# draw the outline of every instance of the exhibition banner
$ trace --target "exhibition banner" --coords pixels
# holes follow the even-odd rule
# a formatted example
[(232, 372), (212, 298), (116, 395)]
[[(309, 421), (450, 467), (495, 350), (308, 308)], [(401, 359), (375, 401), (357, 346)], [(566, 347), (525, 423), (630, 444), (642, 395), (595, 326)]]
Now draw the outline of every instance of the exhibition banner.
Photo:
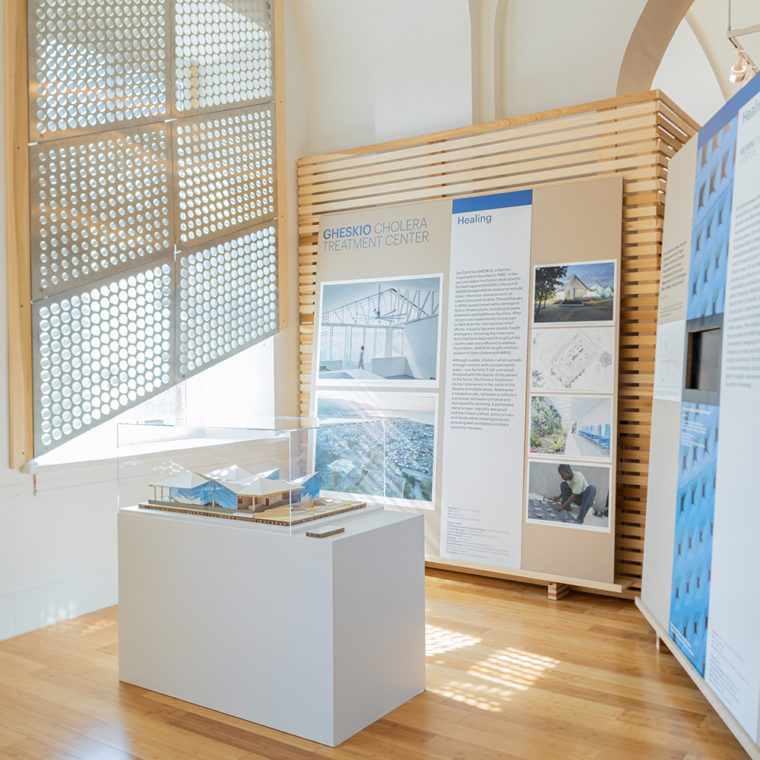
[(757, 603), (757, 578), (760, 571), (760, 510), (757, 503), (757, 455), (754, 443), (755, 433), (760, 427), (760, 203), (760, 77), (755, 77), (742, 91), (745, 102), (730, 122), (736, 135), (732, 207), (725, 284), (725, 311), (723, 323), (720, 393), (721, 437), (717, 463), (710, 624), (707, 652), (706, 680), (753, 739), (757, 742), (760, 711), (760, 653), (757, 644), (760, 627), (760, 608)]
[(529, 306), (532, 192), (522, 191), (453, 201), (452, 207), (448, 326), (449, 339), (446, 351), (446, 397), (444, 419), (441, 556), (509, 568), (521, 567), (521, 507), (518, 496), (523, 483), (528, 310)]
[(712, 545), (714, 525), (719, 418), (719, 371), (731, 211), (734, 174), (733, 157), (736, 146), (736, 121), (735, 117), (720, 129), (713, 123), (709, 133), (700, 132), (698, 140), (698, 164), (695, 179), (685, 324), (686, 343), (681, 352), (685, 359), (682, 395), (674, 542), (669, 629), (670, 635), (699, 672), (704, 677), (710, 609), (710, 586), (712, 570)]
[(709, 614), (713, 527), (714, 516), (719, 408), (713, 405), (686, 403), (682, 404), (677, 497), (669, 630), (671, 636), (700, 673), (704, 675)]
[[(661, 595), (652, 589), (651, 568), (663, 565), (652, 553), (653, 547), (665, 548), (650, 536), (649, 522), (662, 520), (656, 512), (663, 499), (674, 501), (671, 581), (667, 625), (671, 637), (756, 744), (760, 714), (760, 652), (757, 646), (760, 610), (756, 602), (756, 578), (760, 569), (760, 513), (754, 500), (757, 466), (752, 437), (760, 425), (760, 302), (757, 297), (760, 280), (760, 77), (754, 78), (703, 127), (689, 151), (694, 166), (688, 249), (676, 239), (663, 256), (655, 378), (652, 460), (643, 599), (653, 610)], [(667, 228), (683, 229), (686, 216), (683, 199), (671, 197), (669, 188)], [(670, 448), (670, 441), (679, 443), (664, 463), (658, 453)], [(671, 410), (680, 410), (680, 426)]]
[(645, 554), (641, 596), (648, 609), (667, 632), (669, 626), (671, 604), (675, 524), (674, 514), (679, 470), (673, 465), (678, 459), (680, 439), (681, 403), (684, 385), (686, 317), (694, 193), (697, 159), (697, 141), (694, 137), (669, 162), (665, 220), (664, 224), (660, 274), (650, 449), (647, 487), (648, 493), (645, 534)]

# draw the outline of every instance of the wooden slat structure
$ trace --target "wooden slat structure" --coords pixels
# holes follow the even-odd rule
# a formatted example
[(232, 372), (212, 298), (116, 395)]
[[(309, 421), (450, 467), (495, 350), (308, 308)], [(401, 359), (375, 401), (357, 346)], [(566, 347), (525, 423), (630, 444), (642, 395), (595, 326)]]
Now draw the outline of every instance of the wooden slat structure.
[(316, 288), (317, 240), (320, 217), (324, 214), (427, 200), (501, 192), (621, 173), (624, 187), (618, 428), (616, 578), (627, 583), (625, 595), (634, 596), (640, 589), (643, 548), (660, 260), (668, 161), (700, 126), (658, 90), (479, 125), (334, 153), (306, 157), (299, 161), (299, 286), (301, 414), (308, 417)]

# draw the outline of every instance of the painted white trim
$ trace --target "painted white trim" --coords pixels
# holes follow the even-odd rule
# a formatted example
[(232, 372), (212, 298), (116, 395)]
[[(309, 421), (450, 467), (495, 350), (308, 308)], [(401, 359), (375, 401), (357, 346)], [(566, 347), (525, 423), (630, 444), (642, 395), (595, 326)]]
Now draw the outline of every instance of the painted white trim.
[(90, 571), (52, 582), (0, 595), (0, 640), (15, 636), (88, 613), (117, 603), (117, 566), (111, 566)]
[(732, 95), (727, 79), (726, 72), (722, 70), (712, 49), (709, 44), (702, 28), (690, 9), (685, 16), (685, 20), (701, 48), (710, 66), (722, 94), (726, 102)]

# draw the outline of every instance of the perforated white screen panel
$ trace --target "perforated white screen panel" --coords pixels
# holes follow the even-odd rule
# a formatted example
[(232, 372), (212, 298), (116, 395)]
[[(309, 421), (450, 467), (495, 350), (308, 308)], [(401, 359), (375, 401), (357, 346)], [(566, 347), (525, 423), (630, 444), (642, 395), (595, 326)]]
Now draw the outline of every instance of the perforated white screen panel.
[(169, 85), (168, 24), (165, 0), (29, 0), (30, 54), (30, 136), (32, 140), (52, 139), (145, 121), (157, 121), (169, 115), (168, 102)]
[(173, 265), (168, 262), (41, 301), (33, 306), (34, 339), (36, 344), (34, 374), (35, 396), (35, 453), (39, 454), (172, 384), (173, 271)]
[(32, 210), (32, 294), (35, 299), (71, 288), (136, 265), (143, 260), (166, 253), (172, 248), (171, 190), (169, 178), (169, 131), (165, 125), (152, 125), (119, 133), (109, 132), (34, 146), (30, 149)]
[(271, 0), (28, 0), (31, 278), (35, 455), (43, 453), (181, 381), (278, 331), (273, 8)]
[(276, 332), (278, 323), (276, 231), (274, 225), (267, 225), (206, 247), (199, 247), (178, 257), (178, 308), (179, 312), (177, 346), (179, 375), (184, 377), (193, 374), (238, 351)]
[(175, 15), (175, 93), (177, 113), (184, 115), (210, 109), (229, 108), (273, 97), (273, 42), (271, 8), (268, 0), (177, 0)]
[(173, 145), (176, 168), (177, 240), (181, 248), (218, 237), (234, 230), (275, 216), (274, 163), (274, 106), (266, 105), (235, 111), (180, 120), (173, 125)]

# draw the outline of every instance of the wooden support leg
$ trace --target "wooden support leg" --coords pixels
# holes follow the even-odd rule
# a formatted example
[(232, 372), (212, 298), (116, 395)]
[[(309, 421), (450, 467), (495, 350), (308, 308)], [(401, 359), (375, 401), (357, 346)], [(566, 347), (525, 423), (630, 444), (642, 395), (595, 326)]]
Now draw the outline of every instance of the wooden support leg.
[(560, 583), (549, 583), (547, 589), (549, 601), (557, 601), (565, 596), (569, 593), (570, 589), (568, 585)]

